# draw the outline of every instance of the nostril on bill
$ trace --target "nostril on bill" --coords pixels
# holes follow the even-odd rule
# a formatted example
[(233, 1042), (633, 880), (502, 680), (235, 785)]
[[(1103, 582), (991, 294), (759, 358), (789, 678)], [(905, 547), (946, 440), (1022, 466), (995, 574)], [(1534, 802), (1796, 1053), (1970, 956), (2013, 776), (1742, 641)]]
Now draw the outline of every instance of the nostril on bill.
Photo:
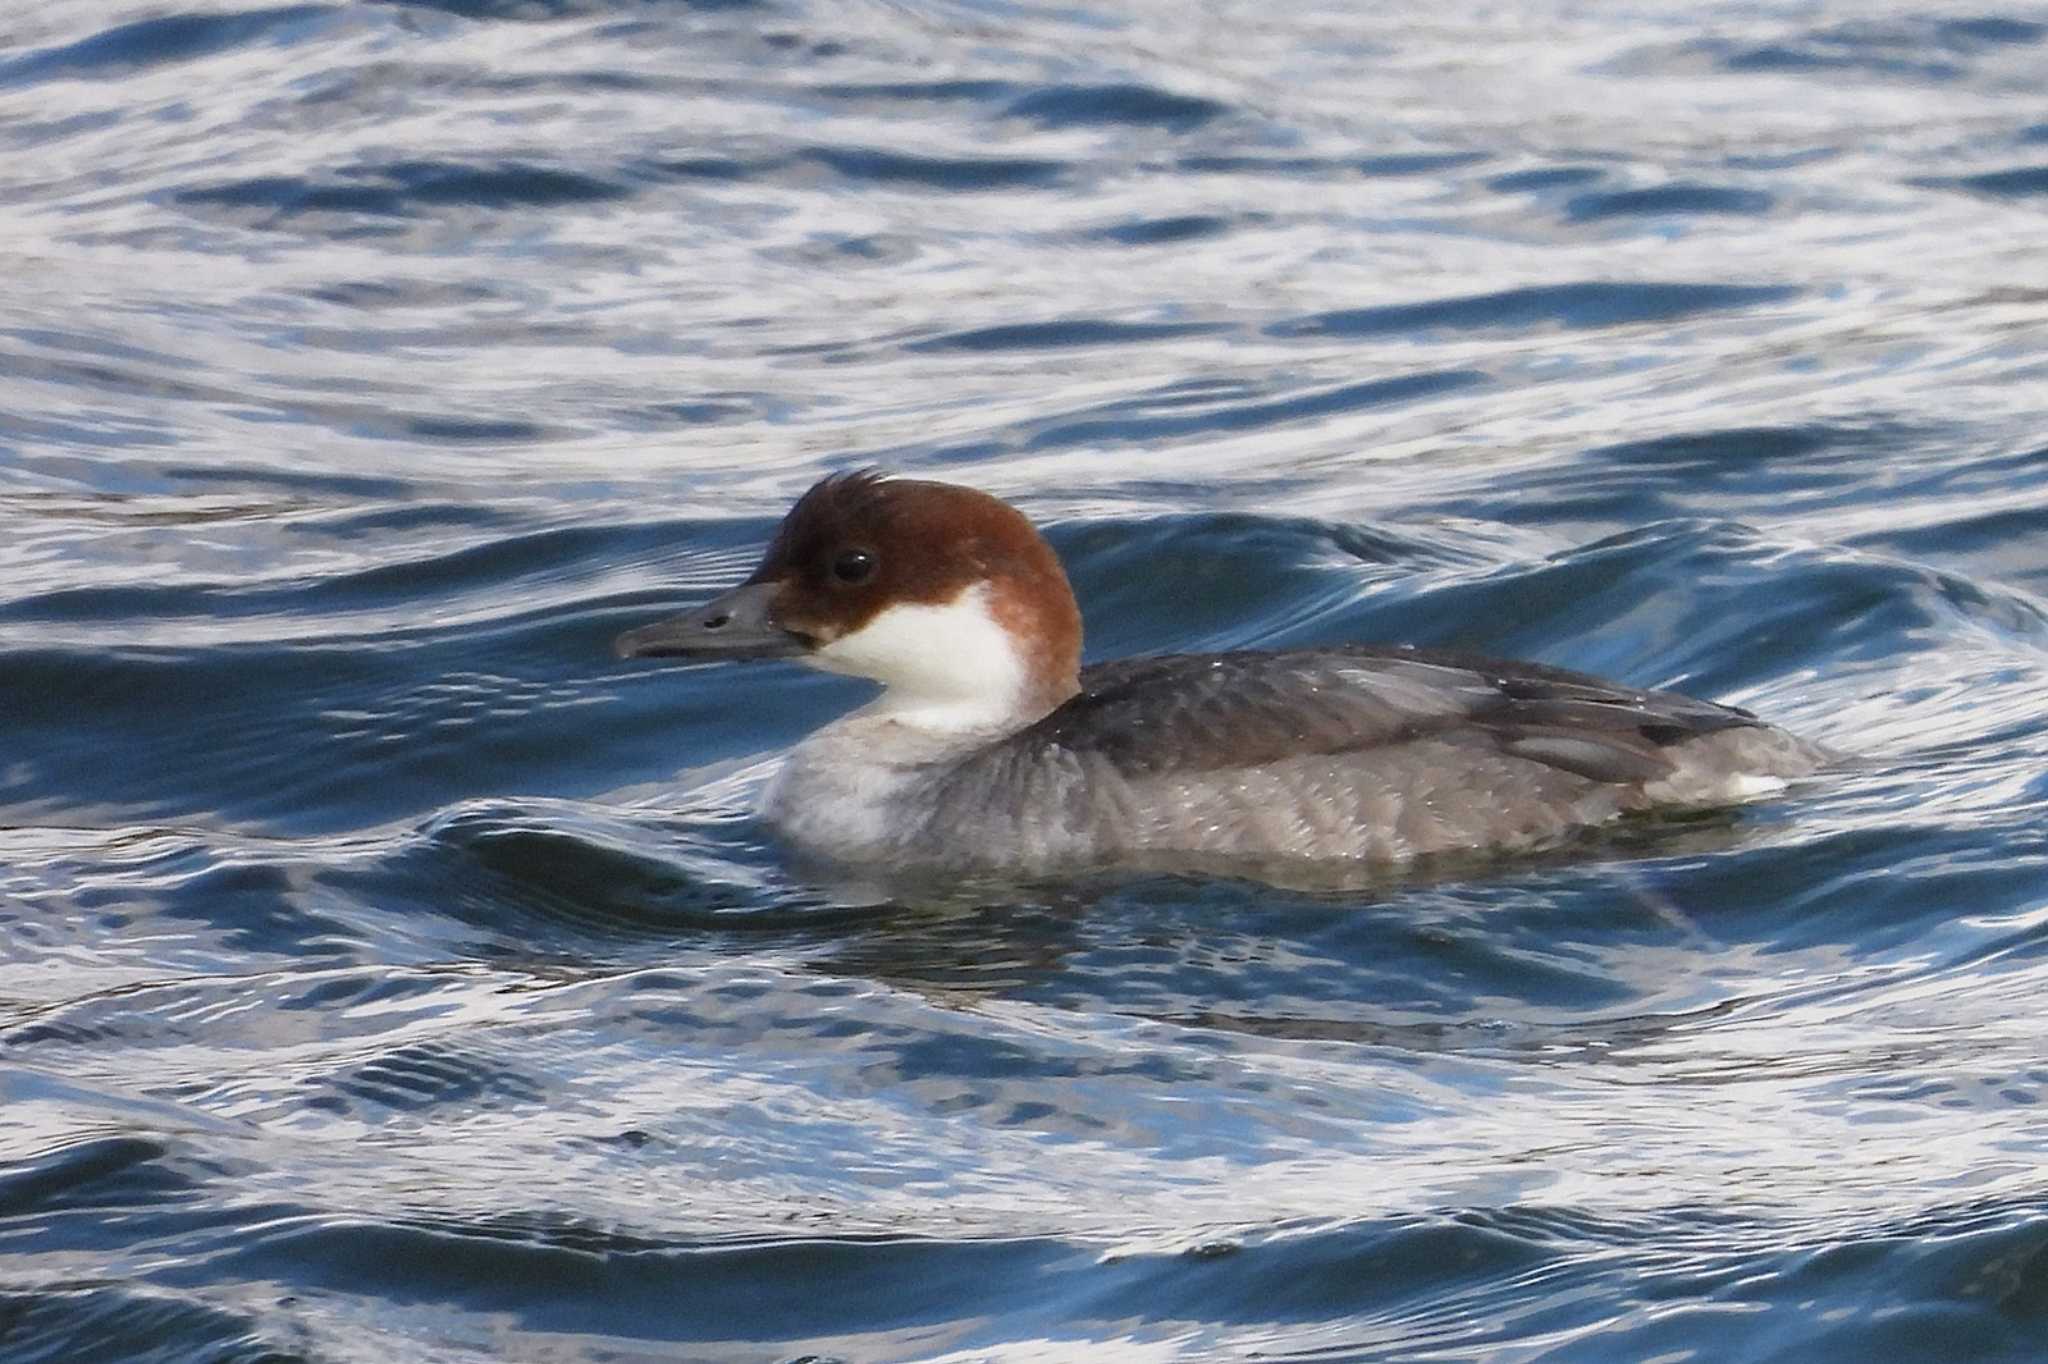
[(703, 623), (706, 629), (719, 629), (728, 624), (731, 618), (729, 614), (723, 613), (706, 619)]

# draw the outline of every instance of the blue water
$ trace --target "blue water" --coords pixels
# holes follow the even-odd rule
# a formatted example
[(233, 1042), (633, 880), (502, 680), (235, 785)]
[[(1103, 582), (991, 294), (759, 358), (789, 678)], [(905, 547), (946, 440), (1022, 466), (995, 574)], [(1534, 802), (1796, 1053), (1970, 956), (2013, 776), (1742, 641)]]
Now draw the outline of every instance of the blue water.
[[(2048, 1354), (2048, 8), (1798, 0), (1699, 6), (528, 0), (254, 6), (243, 0), (49, 0), (0, 16), (0, 1360), (25, 1361), (1290, 1360), (2021, 1360)], [(1604, 836), (1557, 854), (1321, 887), (1158, 876), (905, 892), (874, 904), (789, 869), (748, 812), (779, 750), (863, 688), (778, 664), (720, 670), (617, 663), (609, 638), (738, 579), (791, 497), (824, 471), (875, 462), (1005, 494), (1046, 524), (1083, 597), (1092, 655), (1365, 639), (1476, 646), (1738, 702), (1856, 756), (1839, 775), (1776, 803)]]

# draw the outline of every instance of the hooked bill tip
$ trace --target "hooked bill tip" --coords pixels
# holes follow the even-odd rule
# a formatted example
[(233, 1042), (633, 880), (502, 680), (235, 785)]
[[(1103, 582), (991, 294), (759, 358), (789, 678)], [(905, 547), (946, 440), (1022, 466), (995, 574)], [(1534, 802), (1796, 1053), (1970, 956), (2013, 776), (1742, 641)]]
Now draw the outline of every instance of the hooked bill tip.
[(628, 659), (642, 656), (644, 641), (649, 632), (645, 626), (622, 632), (615, 636), (612, 642), (612, 650), (616, 658)]

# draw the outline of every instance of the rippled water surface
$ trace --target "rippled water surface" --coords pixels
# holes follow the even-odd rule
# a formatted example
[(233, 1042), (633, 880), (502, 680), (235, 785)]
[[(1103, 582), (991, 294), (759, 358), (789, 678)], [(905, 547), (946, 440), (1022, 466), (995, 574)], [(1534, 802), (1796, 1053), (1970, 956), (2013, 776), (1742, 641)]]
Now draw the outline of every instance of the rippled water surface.
[[(939, 1359), (1947, 1360), (2048, 1354), (2048, 264), (2048, 9), (1778, 0), (1729, 6), (485, 0), (270, 5), (237, 0), (48, 0), (0, 16), (0, 1356), (12, 1362)], [(870, 463), (977, 483), (1044, 522), (1084, 600), (1092, 655), (1366, 639), (1474, 646), (1739, 702), (1856, 756), (1843, 772), (1774, 804), (1607, 835), (1561, 853), (1322, 890), (1173, 875), (905, 891), (871, 904), (787, 867), (749, 813), (776, 754), (862, 686), (773, 664), (723, 670), (619, 664), (610, 636), (736, 581), (792, 496), (824, 471)]]

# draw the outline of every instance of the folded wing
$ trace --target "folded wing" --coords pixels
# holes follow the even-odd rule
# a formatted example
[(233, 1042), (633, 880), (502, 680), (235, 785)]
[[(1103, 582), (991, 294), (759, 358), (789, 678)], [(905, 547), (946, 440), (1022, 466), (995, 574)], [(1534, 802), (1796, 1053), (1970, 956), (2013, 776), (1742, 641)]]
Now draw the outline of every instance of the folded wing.
[(1479, 745), (1601, 782), (1642, 783), (1668, 775), (1675, 767), (1668, 751), (1692, 738), (1761, 723), (1748, 712), (1665, 692), (1633, 689), (1567, 670), (1451, 652), (1390, 647), (1356, 646), (1280, 653), (1238, 653), (1121, 660), (1083, 670), (1083, 693), (1015, 738), (1023, 749), (1071, 749), (1099, 755), (1127, 778), (1245, 768), (1309, 754), (1356, 753), (1432, 737)]

